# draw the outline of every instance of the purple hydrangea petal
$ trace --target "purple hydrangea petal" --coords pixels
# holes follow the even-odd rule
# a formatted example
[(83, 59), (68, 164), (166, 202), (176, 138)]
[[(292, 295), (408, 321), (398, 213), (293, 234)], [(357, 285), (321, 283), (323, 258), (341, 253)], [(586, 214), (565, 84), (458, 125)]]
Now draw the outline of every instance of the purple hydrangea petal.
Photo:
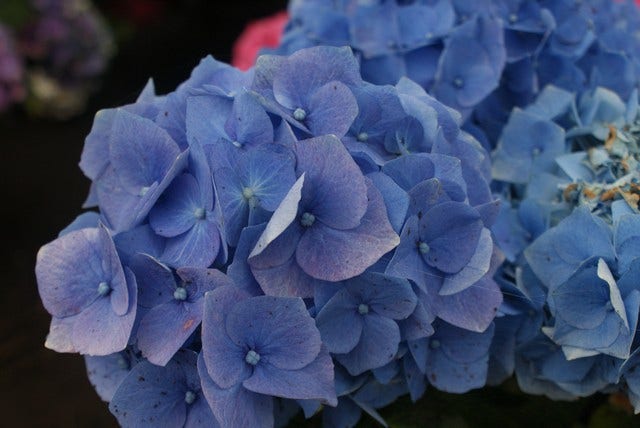
[(269, 211), (275, 211), (291, 187), (295, 183), (296, 179), (294, 168), (295, 159), (291, 151), (284, 147), (278, 144), (269, 144), (252, 150), (244, 160), (243, 166), (246, 171), (246, 184), (252, 191), (258, 200), (260, 206)]
[(482, 333), (475, 333), (459, 329), (455, 327), (440, 323), (436, 329), (436, 334), (430, 340), (430, 350), (427, 360), (427, 377), (432, 385), (443, 391), (459, 393), (484, 386), (487, 375), (489, 355), (489, 348), (493, 334), (493, 325)]
[[(196, 355), (191, 351), (182, 351), (189, 356), (183, 359), (177, 358), (171, 361), (164, 367), (158, 367), (146, 361), (141, 362), (135, 366), (116, 392), (109, 406), (110, 410), (122, 425), (127, 425), (137, 426), (145, 424), (166, 424), (166, 426), (183, 426), (190, 411), (185, 395), (189, 391), (185, 371), (196, 371)], [(204, 401), (202, 396), (195, 399)], [(193, 395), (199, 391), (191, 391)]]
[(281, 264), (262, 268), (251, 267), (254, 276), (264, 293), (268, 295), (288, 297), (294, 296), (306, 298), (312, 297), (315, 287), (328, 283), (315, 278), (306, 273), (299, 265), (296, 261), (294, 254), (288, 259)]
[(130, 268), (136, 276), (138, 287), (138, 304), (143, 307), (151, 308), (170, 301), (173, 299), (173, 295), (176, 285), (173, 274), (169, 268), (153, 257), (146, 254), (137, 254), (131, 259)]
[(316, 317), (316, 323), (321, 335), (323, 343), (330, 352), (343, 354), (352, 350), (360, 340), (363, 327), (363, 322), (362, 317), (357, 311), (358, 304), (346, 289), (341, 289), (325, 304)]
[(138, 192), (141, 188), (149, 186), (155, 182), (161, 182), (170, 169), (180, 153), (178, 146), (166, 132), (150, 120), (139, 117), (129, 113), (124, 110), (119, 110), (115, 117), (110, 140), (110, 159), (124, 188), (133, 192)]
[(304, 208), (315, 216), (320, 222), (334, 229), (350, 229), (359, 225), (367, 209), (367, 189), (364, 177), (357, 166), (340, 141), (334, 136), (326, 136), (302, 141), (296, 144), (295, 149), (297, 160), (296, 173), (305, 175), (305, 183), (302, 191)]
[(132, 362), (126, 352), (120, 352), (111, 355), (95, 357), (89, 356), (84, 356), (88, 376), (91, 383), (102, 400), (107, 402), (111, 401), (118, 387), (131, 370)]
[(188, 231), (198, 219), (194, 213), (199, 209), (203, 209), (200, 194), (199, 186), (194, 176), (190, 174), (182, 174), (174, 179), (174, 180), (156, 204), (149, 214), (149, 222), (151, 226), (158, 235), (166, 237), (174, 237)]
[(314, 135), (321, 135), (332, 134), (340, 137), (346, 134), (358, 113), (358, 104), (351, 90), (343, 83), (336, 81), (332, 81), (319, 88), (310, 98), (308, 106), (309, 112), (304, 123)]
[(352, 279), (346, 282), (345, 287), (355, 296), (358, 303), (366, 303), (374, 312), (387, 318), (399, 320), (406, 318), (414, 311), (417, 299), (413, 291), (410, 283), (406, 279), (393, 277), (375, 273), (370, 273)]
[(225, 332), (225, 315), (238, 301), (248, 298), (247, 294), (241, 290), (234, 287), (221, 287), (205, 295), (205, 301), (202, 328), (202, 334), (203, 348), (202, 355), (206, 364), (207, 373), (219, 388), (230, 388), (237, 384), (251, 375), (250, 366), (244, 362), (246, 350), (235, 344)]
[(302, 368), (295, 370), (283, 369), (271, 364), (262, 364), (257, 366), (252, 376), (243, 382), (243, 386), (249, 390), (263, 394), (298, 399), (316, 399), (335, 407), (337, 403), (334, 382), (333, 362), (327, 350), (323, 348), (312, 362)]
[(54, 316), (51, 321), (49, 331), (44, 344), (46, 348), (63, 353), (76, 353), (77, 351), (74, 346), (72, 339), (73, 326), (75, 321), (75, 317), (57, 318)]
[(370, 369), (381, 367), (391, 361), (394, 357), (398, 349), (398, 345), (400, 341), (400, 331), (396, 322), (388, 318), (373, 313), (363, 316), (363, 328), (360, 340), (354, 349), (346, 354), (339, 354), (334, 357), (348, 370), (351, 375), (356, 376)]
[(167, 240), (161, 259), (174, 266), (183, 266), (206, 267), (210, 266), (216, 258), (221, 247), (221, 237), (217, 225), (213, 222), (206, 219), (199, 219), (190, 230), (183, 234)]
[(451, 273), (459, 272), (469, 261), (475, 251), (483, 226), (478, 212), (468, 205), (456, 202), (445, 202), (435, 206), (425, 213), (420, 223), (421, 228), (425, 228), (421, 232), (430, 248), (424, 257), (426, 262), (444, 272)]
[(427, 294), (430, 299), (430, 306), (434, 313), (440, 318), (455, 326), (468, 330), (478, 332), (485, 331), (492, 321), (503, 299), (499, 286), (491, 279), (485, 276), (473, 285), (460, 292), (451, 295), (441, 296), (436, 288), (428, 287)]
[[(320, 335), (302, 300), (298, 298), (292, 298), (265, 296), (260, 296), (238, 302), (230, 311), (227, 316), (225, 325), (227, 334), (238, 346), (260, 346), (256, 350), (270, 365), (283, 370), (299, 370), (311, 363), (317, 356), (320, 351), (321, 342)], [(291, 330), (291, 326), (296, 326), (295, 330)]]
[(164, 248), (165, 239), (155, 234), (148, 223), (120, 233), (114, 236), (113, 239), (123, 264), (130, 265), (133, 257), (139, 253), (144, 253), (156, 258), (160, 256)]
[(200, 374), (202, 385), (202, 390), (212, 410), (216, 420), (221, 426), (268, 428), (273, 427), (273, 398), (269, 396), (252, 392), (239, 385), (224, 389), (219, 386), (211, 379), (202, 353), (199, 354), (197, 367)]
[(44, 305), (48, 312), (57, 317), (64, 317), (78, 314), (99, 298), (98, 287), (102, 282), (109, 283), (114, 282), (110, 287), (125, 288), (125, 280), (122, 268), (112, 273), (110, 265), (103, 266), (102, 261), (103, 257), (108, 258), (109, 254), (102, 252), (104, 248), (101, 241), (110, 237), (104, 236), (99, 228), (92, 229), (84, 229), (67, 234), (42, 247), (38, 253), (36, 267), (36, 276), (38, 280), (38, 289)]
[[(399, 239), (389, 223), (384, 203), (379, 192), (367, 178), (366, 183), (368, 189), (367, 194), (369, 202), (367, 211), (362, 218), (359, 226), (350, 230), (335, 230), (320, 224), (307, 230), (300, 240), (296, 253), (296, 260), (305, 272), (316, 278), (329, 281), (340, 281), (358, 275), (374, 263), (383, 255), (398, 245)], [(322, 245), (325, 241), (331, 243), (330, 247)]]
[(263, 108), (252, 94), (243, 91), (234, 98), (232, 109), (229, 115), (225, 115), (221, 117), (229, 117), (225, 127), (228, 136), (234, 141), (244, 145), (253, 146), (270, 143), (274, 141), (274, 135), (273, 126), (269, 117)]
[(480, 279), (488, 272), (490, 267), (493, 249), (493, 242), (489, 230), (484, 228), (481, 232), (475, 252), (466, 265), (458, 272), (452, 275), (447, 275), (444, 279), (439, 295), (450, 295), (461, 291), (470, 286)]
[(611, 241), (611, 232), (609, 227), (601, 220), (591, 214), (586, 207), (575, 209), (571, 215), (536, 239), (524, 252), (526, 259), (535, 273), (545, 285), (552, 287), (560, 284), (568, 279), (584, 261), (592, 257), (600, 257), (607, 261), (614, 259), (614, 251)]
[(109, 163), (109, 142), (113, 123), (117, 113), (117, 109), (105, 109), (97, 112), (95, 116), (91, 131), (86, 138), (79, 165), (84, 174), (88, 177), (93, 180), (97, 179), (107, 167)]
[(259, 295), (263, 293), (251, 270), (248, 261), (248, 256), (264, 229), (264, 225), (257, 225), (244, 228), (241, 233), (232, 263), (227, 267), (227, 274), (233, 281), (236, 285), (251, 295)]
[(350, 48), (346, 47), (338, 49), (327, 47), (318, 47), (313, 49), (307, 49), (296, 52), (286, 59), (287, 66), (276, 70), (273, 81), (273, 90), (275, 98), (279, 103), (289, 109), (293, 110), (306, 104), (305, 102), (318, 88), (331, 81), (338, 81), (348, 85), (356, 85), (361, 82), (358, 64)]
[(634, 215), (622, 215), (619, 219), (614, 229), (614, 239), (615, 249), (618, 260), (618, 268), (620, 273), (627, 271), (631, 265), (640, 255), (640, 216)]
[(402, 189), (386, 174), (380, 172), (376, 172), (366, 175), (373, 183), (380, 192), (385, 203), (390, 223), (396, 233), (400, 232), (406, 216), (409, 205), (409, 195)]
[(427, 279), (425, 274), (429, 274), (428, 269), (421, 254), (416, 245), (420, 240), (419, 235), (419, 221), (417, 216), (412, 216), (406, 221), (400, 236), (401, 236), (400, 242), (386, 270), (386, 273), (393, 276), (409, 279), (413, 281), (422, 289), (426, 289)]
[(144, 315), (137, 330), (138, 348), (151, 363), (162, 366), (166, 365), (200, 324), (202, 319), (203, 301), (192, 302), (181, 302), (175, 300), (153, 307)]
[[(249, 256), (251, 265), (259, 268), (271, 265), (270, 261), (271, 257), (255, 258), (262, 253), (284, 232), (288, 230), (292, 236), (286, 239), (299, 239), (299, 234), (294, 232), (289, 226), (293, 223), (298, 212), (298, 204), (301, 198), (301, 192), (305, 179), (305, 173), (299, 177), (276, 210)], [(282, 252), (278, 252), (282, 261), (286, 260), (289, 256), (282, 257)], [(288, 250), (290, 246), (286, 245), (282, 247)]]
[(92, 355), (106, 355), (121, 351), (127, 346), (136, 316), (137, 290), (135, 278), (132, 272), (126, 267), (125, 272), (130, 309), (124, 316), (118, 316), (113, 311), (109, 297), (102, 297), (82, 312), (74, 316), (72, 335), (73, 346), (78, 353)]

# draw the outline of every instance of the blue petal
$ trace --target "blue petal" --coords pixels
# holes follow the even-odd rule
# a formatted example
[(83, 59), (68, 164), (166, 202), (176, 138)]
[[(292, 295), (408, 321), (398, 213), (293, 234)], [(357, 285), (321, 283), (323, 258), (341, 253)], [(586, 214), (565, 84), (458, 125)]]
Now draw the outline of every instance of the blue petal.
[(316, 323), (321, 335), (323, 343), (331, 353), (346, 353), (352, 350), (356, 346), (360, 339), (363, 327), (363, 323), (362, 316), (357, 313), (358, 302), (349, 293), (347, 289), (341, 289), (325, 304), (316, 317)]
[(348, 230), (338, 230), (332, 229), (322, 224), (309, 228), (301, 238), (296, 251), (296, 260), (304, 271), (315, 278), (330, 281), (340, 281), (361, 274), (367, 268), (373, 264), (383, 255), (390, 251), (398, 245), (399, 239), (389, 223), (384, 203), (380, 194), (370, 181), (366, 179), (368, 207), (358, 227)]
[(292, 298), (265, 296), (257, 296), (239, 302), (230, 309), (225, 322), (226, 331), (230, 338), (239, 346), (253, 349), (263, 357), (267, 364), (283, 370), (296, 370), (301, 369), (312, 362), (319, 355), (321, 344), (320, 334), (308, 312), (301, 298)]
[(243, 382), (243, 386), (249, 390), (263, 394), (288, 398), (320, 400), (324, 403), (334, 406), (338, 403), (335, 391), (333, 365), (331, 358), (327, 350), (323, 348), (315, 359), (309, 364), (296, 370), (283, 369), (270, 364), (258, 364), (252, 376)]
[(350, 229), (359, 225), (367, 209), (367, 188), (364, 177), (357, 166), (340, 141), (335, 136), (327, 136), (302, 141), (296, 144), (295, 149), (297, 160), (296, 171), (298, 175), (305, 174), (305, 183), (303, 189), (303, 206), (324, 224), (335, 229)]
[(195, 213), (199, 209), (211, 209), (208, 207), (204, 206), (201, 197), (199, 185), (194, 176), (190, 174), (182, 174), (174, 179), (172, 183), (158, 201), (149, 214), (149, 222), (151, 226), (158, 235), (166, 237), (174, 237), (186, 232), (193, 227), (198, 218)]
[(217, 385), (209, 376), (202, 353), (200, 353), (197, 365), (202, 384), (202, 390), (215, 416), (217, 422), (223, 427), (245, 427), (268, 428), (273, 427), (273, 397), (252, 392), (239, 385), (224, 389)]
[(400, 340), (400, 333), (399, 328), (396, 322), (387, 318), (381, 316), (374, 313), (369, 313), (363, 317), (363, 328), (361, 336), (357, 346), (347, 354), (339, 354), (334, 357), (348, 370), (351, 375), (356, 376), (368, 370), (384, 366), (394, 358), (397, 351)]
[(613, 247), (611, 243), (611, 232), (609, 227), (601, 220), (590, 213), (588, 209), (578, 208), (568, 217), (539, 237), (525, 252), (526, 259), (535, 273), (546, 286), (553, 287), (567, 280), (578, 268), (583, 262), (592, 257), (599, 257), (607, 261), (613, 261), (615, 257)]
[(183, 234), (167, 240), (164, 252), (161, 257), (162, 260), (173, 266), (181, 266), (208, 267), (213, 263), (217, 256), (221, 246), (220, 235), (217, 225), (212, 221), (202, 219), (196, 222), (190, 230)]

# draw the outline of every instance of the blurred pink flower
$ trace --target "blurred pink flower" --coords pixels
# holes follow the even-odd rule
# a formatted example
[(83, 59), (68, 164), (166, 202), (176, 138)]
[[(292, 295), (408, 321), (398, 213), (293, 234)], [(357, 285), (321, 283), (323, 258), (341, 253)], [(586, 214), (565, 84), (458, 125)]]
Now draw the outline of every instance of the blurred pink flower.
[(278, 46), (288, 19), (288, 15), (286, 11), (282, 11), (275, 14), (249, 23), (234, 44), (232, 55), (232, 64), (241, 70), (245, 70), (253, 66), (261, 48), (273, 48)]

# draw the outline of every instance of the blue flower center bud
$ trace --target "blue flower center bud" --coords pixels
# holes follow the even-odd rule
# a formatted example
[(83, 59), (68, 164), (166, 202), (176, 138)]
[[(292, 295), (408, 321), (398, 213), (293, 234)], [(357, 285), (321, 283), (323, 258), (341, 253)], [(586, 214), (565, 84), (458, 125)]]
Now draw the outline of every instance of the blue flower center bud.
[(534, 147), (531, 152), (534, 157), (536, 157), (540, 155), (541, 153), (541, 149), (538, 147)]
[(421, 242), (418, 244), (418, 248), (420, 252), (420, 253), (425, 254), (429, 252), (430, 250), (430, 249), (429, 245), (425, 242)]
[(242, 191), (242, 196), (243, 194), (244, 199), (248, 200), (252, 198), (254, 196), (254, 192), (252, 188), (248, 187), (244, 187)]
[(98, 293), (100, 296), (104, 296), (108, 295), (111, 291), (112, 290), (110, 286), (107, 282), (101, 282), (98, 286), (98, 290), (97, 288)]
[(205, 217), (206, 212), (205, 211), (203, 208), (197, 208), (194, 212), (194, 217), (198, 219), (204, 219)]
[(149, 191), (149, 187), (145, 186), (141, 188), (139, 192), (139, 196), (141, 197), (145, 196), (145, 194)]
[(434, 339), (430, 341), (430, 348), (435, 349), (439, 348), (441, 344), (439, 340), (435, 339)]
[(192, 404), (195, 400), (197, 396), (196, 395), (193, 391), (188, 390), (187, 392), (186, 390), (184, 401), (185, 399), (186, 404)]
[(303, 213), (300, 219), (300, 223), (305, 227), (309, 227), (313, 225), (316, 219), (314, 215), (308, 212), (304, 212), (306, 213)]
[(432, 32), (429, 32), (425, 34), (425, 38), (428, 39), (432, 39), (434, 35), (433, 34)]
[(242, 148), (243, 146), (243, 144), (237, 141), (233, 141), (232, 144), (233, 145), (238, 148)]
[(183, 301), (187, 299), (188, 295), (187, 290), (183, 287), (177, 287), (174, 292), (173, 295), (175, 300)]
[(360, 132), (357, 136), (357, 141), (361, 142), (365, 142), (367, 141), (369, 137), (367, 133), (365, 132)]
[(296, 108), (296, 109), (293, 113), (293, 117), (298, 121), (302, 121), (306, 119), (307, 113), (304, 109), (300, 108)]
[(457, 77), (453, 80), (453, 84), (455, 87), (460, 89), (461, 88), (464, 86), (464, 81), (461, 77)]
[(120, 369), (124, 370), (128, 370), (129, 368), (129, 364), (127, 360), (121, 355), (118, 358), (117, 364)]
[(369, 312), (369, 306), (366, 304), (363, 303), (358, 306), (358, 310), (359, 314), (364, 315), (368, 314)]
[(251, 365), (255, 366), (260, 360), (260, 355), (256, 352), (253, 350), (249, 350), (246, 355), (245, 358), (245, 362)]
[(509, 15), (509, 22), (512, 24), (516, 23), (518, 20), (518, 15), (514, 13), (513, 13)]

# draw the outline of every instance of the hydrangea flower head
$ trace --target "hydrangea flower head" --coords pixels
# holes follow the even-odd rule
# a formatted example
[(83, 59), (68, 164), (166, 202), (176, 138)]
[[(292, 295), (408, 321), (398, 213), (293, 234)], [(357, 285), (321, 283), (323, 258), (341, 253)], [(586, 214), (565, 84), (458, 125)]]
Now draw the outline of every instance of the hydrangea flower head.
[[(122, 425), (167, 421), (180, 426), (276, 426), (301, 410), (309, 418), (322, 407), (326, 421), (355, 423), (364, 412), (382, 422), (376, 410), (408, 392), (417, 400), (430, 384), (442, 390), (461, 392), (484, 385), (488, 377), (493, 320), (503, 298), (493, 275), (501, 260), (488, 230), (499, 214), (499, 202), (491, 194), (489, 155), (475, 138), (460, 129), (461, 116), (429, 95), (416, 83), (404, 78), (394, 87), (363, 82), (356, 58), (349, 47), (311, 47), (287, 56), (262, 56), (254, 69), (244, 72), (206, 57), (175, 92), (157, 97), (151, 82), (134, 104), (98, 112), (79, 164), (92, 184), (85, 206), (99, 210), (78, 216), (57, 240), (42, 249), (37, 271), (43, 302), (54, 318), (48, 343), (53, 349), (97, 355), (86, 360), (91, 381)], [(91, 332), (85, 334), (77, 316), (117, 339), (97, 343)], [(444, 344), (440, 351), (427, 352), (432, 336)], [(490, 31), (478, 20), (468, 31)], [(114, 299), (128, 290), (128, 305)], [(442, 370), (449, 374), (437, 380), (431, 375)], [(478, 345), (478, 351), (464, 356), (465, 349)]]

